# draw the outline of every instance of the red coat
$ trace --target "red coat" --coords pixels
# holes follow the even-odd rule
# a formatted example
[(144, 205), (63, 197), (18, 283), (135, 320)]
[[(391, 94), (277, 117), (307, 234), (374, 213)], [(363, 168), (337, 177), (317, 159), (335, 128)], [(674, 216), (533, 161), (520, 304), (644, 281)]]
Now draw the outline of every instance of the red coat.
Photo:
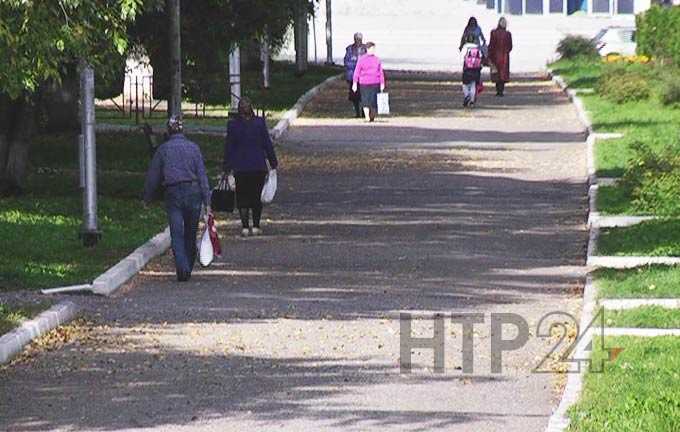
[(499, 71), (498, 81), (505, 82), (509, 82), (510, 72), (510, 58), (509, 53), (513, 50), (511, 33), (501, 28), (497, 28), (491, 32), (489, 48), (489, 58)]

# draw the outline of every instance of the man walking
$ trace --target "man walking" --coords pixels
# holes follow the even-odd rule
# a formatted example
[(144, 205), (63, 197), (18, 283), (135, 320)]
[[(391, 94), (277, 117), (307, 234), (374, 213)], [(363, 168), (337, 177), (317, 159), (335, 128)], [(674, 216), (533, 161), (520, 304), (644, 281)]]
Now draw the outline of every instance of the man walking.
[(168, 120), (167, 126), (169, 139), (158, 148), (152, 160), (145, 182), (144, 200), (147, 205), (152, 201), (155, 192), (162, 184), (165, 189), (165, 204), (169, 222), (172, 248), (174, 255), (178, 282), (185, 282), (190, 279), (196, 257), (196, 241), (198, 226), (202, 205), (206, 207), (206, 214), (209, 213), (209, 185), (203, 158), (199, 147), (183, 135), (183, 125), (181, 119), (173, 117)]
[(350, 45), (346, 48), (346, 53), (344, 58), (344, 62), (346, 77), (349, 89), (349, 94), (348, 98), (351, 103), (352, 101), (357, 119), (362, 117), (360, 104), (361, 100), (361, 89), (359, 88), (354, 92), (352, 88), (354, 72), (360, 56), (366, 55), (367, 50), (365, 45), (363, 43), (363, 35), (360, 33), (354, 33), (354, 43)]

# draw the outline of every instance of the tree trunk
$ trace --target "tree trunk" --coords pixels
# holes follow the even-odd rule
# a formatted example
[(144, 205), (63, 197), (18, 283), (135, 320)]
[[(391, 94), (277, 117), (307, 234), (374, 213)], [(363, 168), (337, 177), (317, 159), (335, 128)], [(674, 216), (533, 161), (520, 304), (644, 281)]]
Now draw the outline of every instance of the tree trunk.
[(29, 144), (35, 133), (35, 107), (32, 100), (18, 99), (8, 103), (8, 117), (10, 121), (0, 140), (0, 195), (4, 196), (11, 195), (18, 195), (24, 191), (27, 171)]
[(182, 112), (181, 104), (182, 100), (181, 53), (181, 35), (180, 12), (180, 0), (167, 0), (166, 8), (168, 16), (169, 28), (169, 36), (170, 80), (170, 92), (168, 104), (168, 117), (175, 116), (181, 116)]
[(303, 75), (308, 70), (308, 17), (307, 0), (298, 0), (297, 5), (297, 9), (295, 14), (294, 33), (296, 56), (296, 75)]

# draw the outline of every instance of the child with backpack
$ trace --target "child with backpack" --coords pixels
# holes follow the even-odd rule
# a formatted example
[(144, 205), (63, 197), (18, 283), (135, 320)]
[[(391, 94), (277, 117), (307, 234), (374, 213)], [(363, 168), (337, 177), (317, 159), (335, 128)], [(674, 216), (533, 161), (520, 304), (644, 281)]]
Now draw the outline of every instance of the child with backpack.
[(482, 60), (483, 56), (482, 51), (475, 41), (473, 35), (468, 35), (465, 42), (461, 50), (463, 58), (463, 71), (462, 78), (464, 99), (463, 106), (473, 108), (476, 101), (477, 88), (481, 81), (481, 76)]

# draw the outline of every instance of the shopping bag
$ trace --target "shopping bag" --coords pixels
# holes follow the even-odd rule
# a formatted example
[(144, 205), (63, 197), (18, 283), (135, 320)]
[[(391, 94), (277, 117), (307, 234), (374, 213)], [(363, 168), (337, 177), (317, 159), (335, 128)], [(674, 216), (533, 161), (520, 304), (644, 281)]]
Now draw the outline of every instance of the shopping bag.
[(221, 246), (213, 214), (209, 214), (207, 220), (207, 224), (209, 232), (211, 242), (213, 249), (213, 255), (217, 257), (221, 257), (222, 253)]
[(268, 204), (272, 202), (276, 193), (277, 187), (277, 173), (276, 169), (274, 169), (269, 171), (261, 194), (261, 202), (264, 204)]
[(198, 246), (199, 252), (199, 261), (202, 266), (206, 267), (210, 265), (214, 259), (214, 250), (210, 234), (210, 230), (207, 224), (206, 225), (202, 235)]
[(378, 112), (379, 115), (389, 115), (390, 113), (389, 98), (389, 94), (385, 92), (382, 92), (377, 94), (377, 98)]
[(499, 72), (497, 67), (492, 63), (490, 67), (490, 78), (492, 82), (498, 82), (499, 80)]
[(234, 211), (235, 205), (235, 192), (229, 187), (226, 176), (223, 176), (211, 193), (210, 204), (212, 210), (222, 212), (226, 212), (230, 213)]

